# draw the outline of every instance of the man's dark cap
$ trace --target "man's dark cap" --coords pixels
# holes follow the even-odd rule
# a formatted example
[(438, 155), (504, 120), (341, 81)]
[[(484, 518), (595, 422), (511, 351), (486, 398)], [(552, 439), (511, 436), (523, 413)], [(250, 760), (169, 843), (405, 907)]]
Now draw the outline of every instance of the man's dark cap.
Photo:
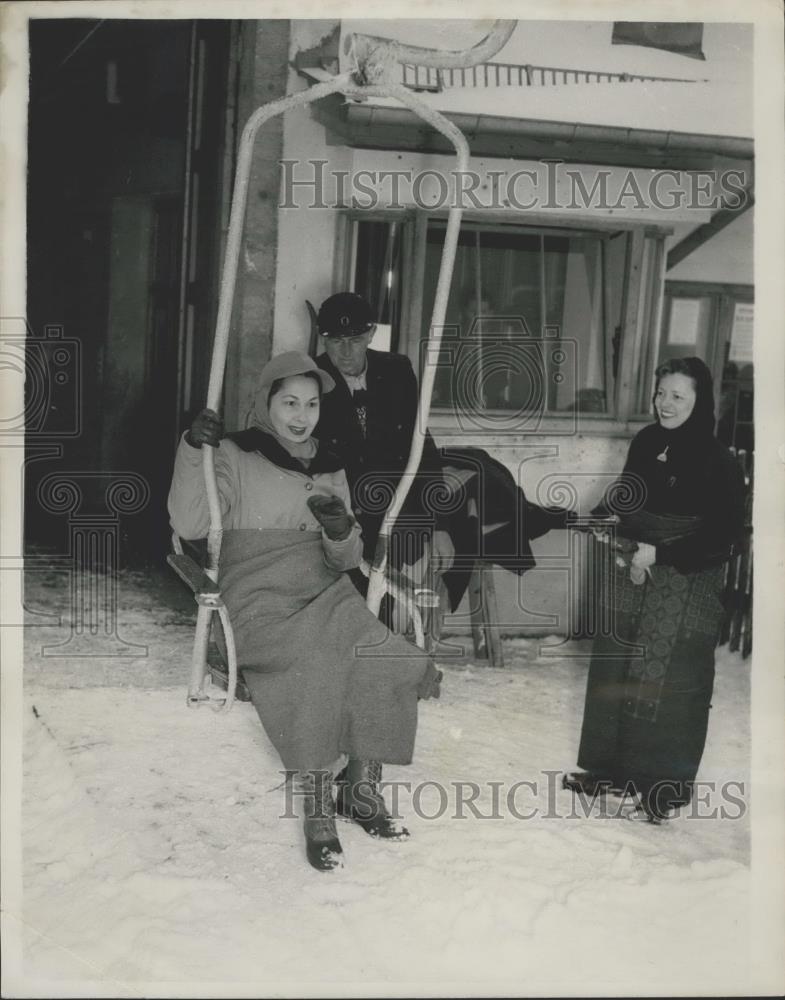
[(350, 292), (341, 292), (330, 297), (322, 303), (317, 319), (320, 335), (327, 337), (342, 337), (368, 333), (375, 325), (375, 318), (370, 306), (360, 295)]

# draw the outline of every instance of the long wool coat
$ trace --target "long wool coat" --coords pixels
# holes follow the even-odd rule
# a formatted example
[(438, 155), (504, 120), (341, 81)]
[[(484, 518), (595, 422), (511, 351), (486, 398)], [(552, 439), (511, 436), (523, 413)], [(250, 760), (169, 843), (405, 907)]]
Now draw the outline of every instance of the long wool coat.
[[(338, 459), (321, 446), (307, 471), (269, 436), (256, 430), (242, 433), (221, 442), (215, 462), (224, 526), (224, 535), (219, 582), (233, 624), (239, 662), (263, 726), (288, 769), (329, 768), (342, 754), (400, 764), (411, 762), (417, 721), (417, 689), (425, 673), (427, 657), (401, 637), (393, 634), (371, 614), (343, 571), (359, 564), (362, 544), (357, 524), (344, 541), (329, 540), (306, 504), (313, 494), (339, 495), (349, 508), (348, 484)], [(210, 526), (199, 452), (183, 439), (178, 448), (168, 506), (174, 531), (188, 539), (203, 537)]]

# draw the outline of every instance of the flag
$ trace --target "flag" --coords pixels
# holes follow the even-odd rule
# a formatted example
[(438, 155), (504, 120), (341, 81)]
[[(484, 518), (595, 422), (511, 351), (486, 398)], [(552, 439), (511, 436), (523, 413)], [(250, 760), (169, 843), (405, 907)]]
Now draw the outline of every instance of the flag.
[(618, 44), (636, 45), (660, 49), (697, 59), (706, 60), (702, 50), (703, 30), (703, 23), (691, 22), (614, 22), (611, 43)]

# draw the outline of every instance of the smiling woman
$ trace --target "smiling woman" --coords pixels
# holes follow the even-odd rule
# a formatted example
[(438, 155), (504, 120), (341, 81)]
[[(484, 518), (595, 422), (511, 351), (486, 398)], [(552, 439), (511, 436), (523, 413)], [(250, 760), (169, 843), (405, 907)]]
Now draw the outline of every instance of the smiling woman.
[(307, 860), (321, 872), (340, 866), (342, 852), (334, 821), (333, 770), (343, 754), (349, 758), (338, 792), (338, 810), (373, 836), (395, 841), (409, 835), (388, 813), (378, 789), (382, 763), (409, 764), (413, 752), (418, 698), (438, 693), (437, 675), (430, 659), (400, 636), (393, 635), (368, 609), (344, 571), (358, 567), (362, 549), (359, 527), (353, 516), (343, 461), (310, 435), (319, 417), (321, 395), (335, 390), (334, 378), (299, 351), (277, 355), (263, 370), (247, 429), (224, 437), (219, 415), (206, 410), (195, 420), (178, 449), (168, 505), (174, 530), (186, 539), (200, 538), (208, 531), (209, 519), (200, 448), (205, 444), (215, 448), (215, 467), (222, 514), (221, 594), (232, 619), (238, 662), (258, 715), (285, 768), (297, 781), (304, 799)]
[(665, 374), (660, 378), (654, 400), (655, 409), (661, 426), (667, 430), (672, 430), (678, 428), (688, 420), (695, 406), (696, 398), (695, 384), (692, 378), (679, 372)]
[(321, 387), (318, 377), (313, 372), (275, 380), (271, 385), (268, 400), (269, 419), (273, 429), (281, 437), (290, 441), (303, 441), (309, 438), (318, 420), (320, 409)]
[(600, 601), (609, 628), (595, 639), (590, 666), (578, 762), (584, 770), (566, 777), (565, 786), (581, 792), (617, 790), (637, 797), (637, 807), (629, 815), (659, 823), (690, 802), (705, 743), (714, 682), (714, 657), (724, 613), (721, 597), (725, 568), (731, 547), (743, 531), (744, 489), (740, 471), (730, 453), (714, 436), (715, 418), (711, 372), (699, 357), (674, 358), (657, 368), (654, 401), (657, 422), (646, 427), (633, 439), (621, 479), (606, 494), (605, 501), (594, 513), (611, 513), (619, 524), (613, 537), (604, 536)]

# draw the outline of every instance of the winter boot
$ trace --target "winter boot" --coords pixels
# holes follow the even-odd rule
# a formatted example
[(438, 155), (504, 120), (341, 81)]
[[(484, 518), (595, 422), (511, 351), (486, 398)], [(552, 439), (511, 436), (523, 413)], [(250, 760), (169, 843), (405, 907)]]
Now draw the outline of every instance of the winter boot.
[(645, 801), (637, 801), (633, 807), (624, 813), (625, 818), (634, 822), (647, 822), (656, 825), (661, 825), (674, 818), (677, 814), (677, 809), (674, 807), (653, 807)]
[(350, 758), (346, 766), (336, 779), (338, 790), (336, 806), (338, 815), (356, 822), (370, 835), (381, 839), (392, 840), (402, 840), (409, 837), (409, 831), (390, 816), (378, 787), (382, 774), (382, 764), (377, 761), (366, 761)]
[(612, 781), (592, 772), (584, 771), (574, 771), (562, 775), (562, 788), (576, 793), (594, 796), (600, 796), (613, 792), (613, 785)]
[(330, 871), (343, 865), (343, 851), (337, 835), (335, 820), (335, 806), (332, 795), (333, 775), (328, 771), (301, 771), (297, 780), (304, 797), (304, 829), (307, 857), (310, 864), (319, 871)]

